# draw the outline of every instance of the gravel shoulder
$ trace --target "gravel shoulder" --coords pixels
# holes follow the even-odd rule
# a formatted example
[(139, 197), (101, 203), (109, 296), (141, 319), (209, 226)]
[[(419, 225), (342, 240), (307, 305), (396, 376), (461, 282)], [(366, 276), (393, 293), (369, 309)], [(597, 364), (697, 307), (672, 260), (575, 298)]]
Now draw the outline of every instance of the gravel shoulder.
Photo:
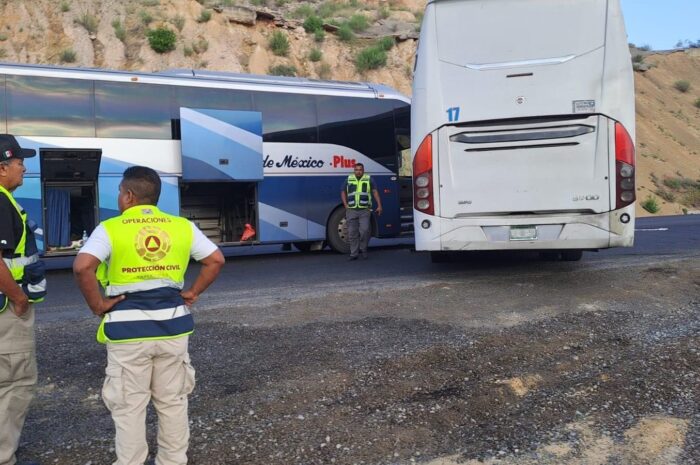
[[(197, 311), (197, 329), (191, 340), (192, 359), (197, 370), (198, 386), (190, 400), (191, 437), (190, 464), (492, 464), (700, 464), (700, 262), (695, 258), (644, 262), (640, 260), (614, 266), (577, 264), (504, 262), (484, 266), (467, 263), (448, 264), (444, 273), (415, 283), (366, 282), (356, 291), (325, 288), (313, 294), (293, 293), (273, 299), (245, 299)], [(105, 350), (94, 341), (95, 319), (68, 322), (46, 321), (38, 326), (40, 387), (25, 427), (21, 454), (54, 464), (108, 464), (113, 460), (113, 424), (99, 396), (106, 360)], [(155, 415), (149, 412), (150, 445), (154, 451)]]

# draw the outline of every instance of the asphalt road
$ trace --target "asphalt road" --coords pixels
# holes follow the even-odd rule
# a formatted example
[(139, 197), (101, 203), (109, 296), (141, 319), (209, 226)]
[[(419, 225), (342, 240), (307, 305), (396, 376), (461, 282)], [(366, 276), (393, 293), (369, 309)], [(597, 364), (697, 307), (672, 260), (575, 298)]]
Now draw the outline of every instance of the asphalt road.
[[(304, 253), (298, 252), (275, 253), (279, 247), (233, 249), (225, 267), (217, 281), (202, 297), (196, 308), (200, 310), (255, 303), (264, 304), (321, 296), (327, 292), (345, 288), (390, 289), (408, 289), (445, 278), (462, 278), (506, 275), (533, 271), (543, 263), (533, 253), (509, 254), (479, 253), (457, 262), (442, 264), (432, 264), (427, 253), (413, 253), (411, 240), (374, 240), (369, 260), (348, 263), (344, 256), (329, 251)], [(586, 252), (580, 262), (552, 264), (548, 269), (553, 271), (575, 267), (584, 269), (619, 268), (656, 258), (660, 260), (679, 259), (700, 255), (700, 215), (637, 219), (635, 247), (602, 250), (598, 252)], [(75, 284), (70, 270), (54, 270), (49, 272), (49, 298), (38, 309), (38, 322), (92, 318)], [(197, 266), (193, 264), (188, 272), (188, 281), (196, 275)], [(263, 250), (266, 254), (255, 254)]]

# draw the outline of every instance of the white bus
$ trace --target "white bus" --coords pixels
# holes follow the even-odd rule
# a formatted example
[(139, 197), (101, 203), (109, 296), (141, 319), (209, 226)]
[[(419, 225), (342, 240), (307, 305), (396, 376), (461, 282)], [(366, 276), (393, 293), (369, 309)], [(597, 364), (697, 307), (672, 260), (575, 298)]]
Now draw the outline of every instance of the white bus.
[(550, 257), (579, 261), (582, 251), (633, 245), (634, 229), (635, 173), (634, 139), (635, 123), (633, 72), (619, 0), (434, 0), (427, 4), (422, 24), (413, 84), (411, 143), (413, 153), (414, 225), (417, 250), (430, 251), (434, 261), (440, 261), (448, 251), (535, 249)]
[(409, 148), (409, 99), (388, 87), (366, 83), (326, 81), (193, 70), (177, 70), (155, 74), (0, 63), (0, 132), (14, 133), (23, 147), (35, 149), (39, 156), (26, 160), (27, 172), (23, 186), (14, 194), (36, 224), (39, 249), (47, 256), (75, 255), (83, 234), (89, 234), (99, 222), (118, 214), (117, 190), (124, 168), (142, 164), (156, 169), (164, 182), (159, 207), (168, 213), (185, 216), (195, 222), (205, 234), (222, 247), (263, 244), (294, 244), (299, 250), (320, 249), (326, 244), (338, 251), (348, 251), (344, 211), (340, 198), (341, 185), (358, 161), (374, 179), (382, 197), (384, 213), (372, 220), (373, 236), (395, 237), (412, 232), (410, 179), (398, 176), (402, 152)]

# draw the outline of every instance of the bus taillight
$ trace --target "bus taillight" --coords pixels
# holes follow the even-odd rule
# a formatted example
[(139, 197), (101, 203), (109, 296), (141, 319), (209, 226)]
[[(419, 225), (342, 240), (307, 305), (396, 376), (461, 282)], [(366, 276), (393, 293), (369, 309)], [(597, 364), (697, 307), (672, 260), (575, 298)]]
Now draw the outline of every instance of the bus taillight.
[(621, 123), (615, 122), (615, 129), (616, 179), (616, 210), (625, 207), (633, 203), (636, 199), (635, 188), (635, 151), (634, 144), (628, 132)]
[(433, 188), (432, 163), (432, 135), (427, 135), (420, 145), (415, 155), (413, 163), (414, 197), (414, 207), (418, 210), (429, 215), (434, 215)]

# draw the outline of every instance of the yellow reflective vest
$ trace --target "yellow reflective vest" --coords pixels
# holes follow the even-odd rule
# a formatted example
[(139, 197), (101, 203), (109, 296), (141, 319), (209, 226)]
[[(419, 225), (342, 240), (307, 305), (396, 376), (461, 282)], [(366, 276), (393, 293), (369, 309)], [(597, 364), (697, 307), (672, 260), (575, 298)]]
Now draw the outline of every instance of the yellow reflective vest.
[(192, 226), (188, 220), (161, 212), (157, 207), (150, 205), (138, 205), (128, 209), (119, 216), (102, 222), (112, 246), (109, 260), (98, 269), (98, 278), (105, 288), (105, 294), (110, 297), (126, 295), (114, 308), (103, 317), (97, 336), (98, 342), (128, 342), (175, 338), (192, 333), (194, 328), (193, 319), (180, 294), (184, 284), (185, 273), (189, 264), (193, 233)]
[[(21, 219), (22, 227), (22, 234), (12, 256), (3, 255), (3, 259), (13, 278), (22, 289), (32, 304), (43, 301), (46, 294), (45, 265), (39, 256), (33, 229), (30, 226), (25, 212), (6, 188), (0, 185), (0, 195), (6, 196), (17, 212)], [(7, 307), (9, 300), (6, 295), (0, 292), (0, 312), (4, 311)]]
[(371, 208), (372, 206), (370, 187), (370, 175), (365, 174), (358, 180), (354, 174), (348, 176), (346, 189), (348, 206), (349, 208), (358, 209), (364, 209)]

